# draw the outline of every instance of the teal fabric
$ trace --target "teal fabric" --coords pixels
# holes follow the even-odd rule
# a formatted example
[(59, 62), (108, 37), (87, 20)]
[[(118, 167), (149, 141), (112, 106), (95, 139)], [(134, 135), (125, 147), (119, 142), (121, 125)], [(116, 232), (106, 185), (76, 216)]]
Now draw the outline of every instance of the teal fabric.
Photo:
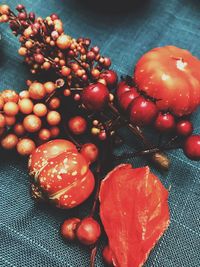
[[(28, 10), (35, 11), (38, 15), (45, 16), (53, 12), (57, 12), (63, 20), (66, 32), (75, 37), (81, 36), (90, 37), (94, 43), (101, 47), (102, 53), (111, 57), (113, 62), (113, 67), (120, 74), (132, 74), (134, 65), (141, 55), (153, 47), (171, 44), (188, 49), (195, 55), (200, 57), (200, 4), (198, 0), (177, 0), (159, 1), (155, 0), (137, 1), (137, 5), (129, 7), (126, 1), (119, 0), (118, 11), (115, 2), (110, 9), (108, 5), (109, 1), (92, 1), (93, 3), (83, 0), (61, 0), (57, 1), (51, 0), (24, 0), (23, 4), (27, 6)], [(0, 159), (0, 267), (59, 267), (63, 266), (74, 267), (87, 267), (89, 260), (89, 250), (77, 244), (64, 243), (59, 234), (59, 225), (66, 218), (74, 214), (81, 216), (87, 213), (87, 208), (92, 204), (88, 202), (74, 211), (66, 212), (35, 203), (30, 197), (29, 190), (29, 177), (27, 173), (26, 161), (15, 154), (1, 152)], [(168, 188), (171, 186), (169, 201), (171, 216), (171, 223), (169, 229), (152, 252), (145, 266), (150, 267), (200, 267), (200, 169), (199, 162), (193, 162), (187, 159), (180, 150), (168, 153), (172, 160), (172, 165), (169, 173), (159, 173), (152, 168), (159, 176), (164, 185)], [(26, 88), (25, 80), (32, 77), (16, 52), (19, 46), (17, 42), (6, 25), (0, 27), (2, 38), (0, 42), (0, 89), (10, 88), (21, 90)], [(117, 150), (116, 153), (120, 153), (125, 150), (130, 150), (132, 146), (131, 136), (126, 132), (128, 143)], [(196, 133), (200, 133), (200, 113), (197, 112), (193, 117)], [(95, 266), (103, 266), (101, 251), (104, 242), (102, 239)], [(135, 166), (143, 166), (147, 163), (141, 159), (128, 160)], [(4, 1), (13, 7), (17, 4), (17, 0)]]

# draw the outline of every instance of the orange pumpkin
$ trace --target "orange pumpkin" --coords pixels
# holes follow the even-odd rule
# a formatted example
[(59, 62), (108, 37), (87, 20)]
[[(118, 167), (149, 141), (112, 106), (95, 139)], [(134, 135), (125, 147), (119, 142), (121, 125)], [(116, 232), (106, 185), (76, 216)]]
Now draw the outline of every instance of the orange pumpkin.
[(188, 51), (174, 46), (166, 46), (164, 47), (155, 48), (143, 55), (136, 65), (134, 76), (135, 81), (140, 90), (144, 92), (148, 95), (158, 100), (157, 105), (160, 110), (169, 110), (173, 113), (178, 116), (188, 115), (194, 111), (200, 103), (200, 61)]
[(95, 184), (94, 177), (85, 158), (79, 153), (73, 143), (68, 141), (59, 139), (51, 141), (42, 145), (35, 150), (30, 157), (29, 162), (29, 167), (30, 173), (34, 178), (34, 182), (39, 190), (43, 196), (55, 205), (60, 208), (68, 209), (76, 206), (80, 204), (87, 199), (92, 192)]

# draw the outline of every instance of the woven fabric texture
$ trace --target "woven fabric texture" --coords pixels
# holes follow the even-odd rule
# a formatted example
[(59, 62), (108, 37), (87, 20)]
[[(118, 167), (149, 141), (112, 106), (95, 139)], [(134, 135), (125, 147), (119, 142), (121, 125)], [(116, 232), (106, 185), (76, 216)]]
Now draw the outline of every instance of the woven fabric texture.
[[(108, 10), (107, 3), (102, 3), (107, 11), (100, 8), (95, 8), (84, 0), (61, 0), (57, 1), (51, 0), (22, 0), (28, 9), (42, 16), (55, 12), (63, 19), (66, 33), (75, 37), (81, 36), (90, 37), (95, 44), (101, 47), (102, 54), (110, 56), (113, 62), (113, 67), (120, 74), (132, 74), (134, 65), (142, 54), (154, 47), (171, 44), (187, 49), (200, 58), (200, 4), (198, 0), (176, 0), (160, 1), (154, 0), (138, 1), (137, 5), (122, 12), (126, 1), (119, 0), (121, 12), (112, 12), (117, 6), (112, 5), (112, 10)], [(35, 203), (30, 197), (29, 190), (29, 177), (27, 173), (26, 160), (10, 153), (0, 152), (0, 266), (5, 267), (85, 267), (89, 265), (89, 250), (76, 244), (64, 243), (59, 234), (59, 226), (62, 221), (75, 213), (82, 217), (90, 204), (90, 201), (73, 211), (66, 212)], [(200, 169), (199, 162), (189, 161), (179, 150), (168, 153), (172, 160), (172, 165), (169, 173), (159, 173), (153, 169), (167, 188), (171, 187), (169, 201), (171, 216), (171, 223), (169, 229), (152, 252), (144, 267), (200, 267)], [(10, 88), (21, 90), (26, 88), (25, 80), (31, 77), (25, 65), (21, 64), (22, 59), (17, 55), (19, 45), (6, 25), (0, 27), (2, 38), (0, 42), (0, 89)], [(133, 148), (132, 136), (125, 132), (128, 142), (115, 152), (118, 153)], [(200, 132), (200, 111), (193, 116), (196, 134)], [(139, 158), (129, 161), (135, 166), (143, 166), (148, 163)], [(101, 250), (104, 241), (102, 241), (97, 257), (96, 266), (104, 266), (101, 257)], [(5, 1), (14, 8), (18, 1), (14, 0)], [(102, 1), (92, 1), (94, 5)]]

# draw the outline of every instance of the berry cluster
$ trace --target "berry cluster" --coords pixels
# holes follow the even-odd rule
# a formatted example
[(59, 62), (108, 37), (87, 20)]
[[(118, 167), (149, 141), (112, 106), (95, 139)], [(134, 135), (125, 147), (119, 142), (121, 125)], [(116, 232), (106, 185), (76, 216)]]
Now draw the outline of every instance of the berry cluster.
[(64, 33), (62, 21), (59, 18), (57, 14), (52, 14), (44, 19), (35, 16), (34, 12), (28, 13), (23, 5), (18, 5), (16, 8), (18, 15), (14, 14), (7, 5), (1, 5), (0, 12), (1, 13), (0, 22), (9, 22), (10, 27), (14, 35), (19, 36), (19, 40), (21, 44), (19, 51), (19, 54), (24, 57), (25, 62), (29, 65), (32, 73), (34, 74), (43, 70), (52, 70), (57, 73), (60, 77), (64, 78), (69, 87), (80, 87), (87, 85), (92, 81), (96, 81), (100, 79), (105, 80), (104, 76), (108, 77), (108, 86), (112, 78), (105, 71), (110, 67), (111, 63), (110, 58), (100, 55), (100, 50), (98, 46), (90, 47), (91, 40), (87, 38), (82, 38), (74, 39)]
[(185, 118), (180, 118), (174, 115), (168, 111), (164, 112), (159, 110), (156, 104), (156, 100), (150, 98), (142, 92), (134, 85), (132, 80), (130, 81), (128, 76), (126, 81), (123, 81), (118, 84), (117, 92), (117, 96), (119, 105), (123, 112), (127, 113), (131, 121), (134, 125), (145, 126), (153, 125), (156, 130), (161, 134), (173, 134), (173, 139), (177, 144), (179, 140), (184, 142), (180, 142), (184, 152), (187, 157), (193, 160), (200, 160), (200, 135), (192, 135), (193, 131), (193, 124), (189, 119)]
[(16, 148), (19, 154), (24, 155), (29, 155), (34, 150), (36, 146), (42, 142), (47, 141), (58, 136), (60, 132), (59, 125), (61, 121), (61, 115), (57, 110), (60, 105), (60, 101), (58, 97), (53, 97), (47, 102), (49, 94), (56, 90), (56, 85), (52, 82), (47, 82), (43, 84), (38, 82), (31, 83), (29, 80), (29, 89), (22, 91), (18, 94), (13, 90), (8, 89), (1, 92), (0, 97), (0, 123), (1, 145), (3, 148), (8, 150)]

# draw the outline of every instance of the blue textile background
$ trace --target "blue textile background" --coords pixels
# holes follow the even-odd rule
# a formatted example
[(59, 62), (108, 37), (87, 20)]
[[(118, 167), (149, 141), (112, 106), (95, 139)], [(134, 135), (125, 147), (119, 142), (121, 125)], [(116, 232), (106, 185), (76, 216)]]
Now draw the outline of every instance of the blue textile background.
[[(83, 0), (61, 0), (57, 1), (51, 0), (25, 0), (21, 2), (26, 5), (29, 10), (37, 12), (38, 15), (45, 16), (56, 11), (64, 21), (65, 31), (74, 37), (87, 36), (91, 38), (93, 42), (101, 47), (102, 53), (111, 57), (113, 62), (113, 67), (120, 74), (132, 74), (134, 65), (141, 55), (153, 47), (171, 44), (188, 49), (195, 55), (200, 57), (200, 2), (196, 0), (175, 0), (161, 1), (153, 0), (139, 1), (139, 7), (128, 8), (126, 12), (98, 11)], [(59, 226), (62, 221), (73, 213), (59, 210), (34, 203), (29, 194), (29, 178), (27, 172), (25, 160), (13, 154), (0, 152), (0, 266), (5, 267), (57, 267), (61, 266), (76, 267), (87, 267), (89, 260), (89, 250), (76, 244), (65, 244), (59, 234)], [(154, 170), (167, 188), (171, 186), (169, 201), (171, 213), (171, 223), (169, 229), (152, 252), (145, 266), (150, 267), (200, 267), (200, 169), (199, 162), (189, 161), (179, 150), (169, 153), (172, 160), (172, 165), (169, 173), (161, 174)], [(21, 62), (21, 58), (16, 53), (19, 45), (6, 25), (0, 27), (2, 38), (0, 45), (0, 89), (11, 88), (19, 90), (26, 88), (25, 80), (31, 77), (26, 68)], [(200, 133), (200, 115), (198, 111), (193, 117), (196, 133)], [(80, 216), (84, 215), (90, 202), (75, 210)], [(127, 135), (130, 145), (124, 145), (116, 151), (118, 153), (131, 148), (131, 137)], [(134, 166), (142, 166), (147, 163), (140, 159), (131, 160)], [(103, 266), (100, 250), (97, 256), (96, 266)], [(14, 8), (18, 1), (14, 0), (5, 1)], [(120, 1), (121, 5), (125, 5), (125, 1)]]

